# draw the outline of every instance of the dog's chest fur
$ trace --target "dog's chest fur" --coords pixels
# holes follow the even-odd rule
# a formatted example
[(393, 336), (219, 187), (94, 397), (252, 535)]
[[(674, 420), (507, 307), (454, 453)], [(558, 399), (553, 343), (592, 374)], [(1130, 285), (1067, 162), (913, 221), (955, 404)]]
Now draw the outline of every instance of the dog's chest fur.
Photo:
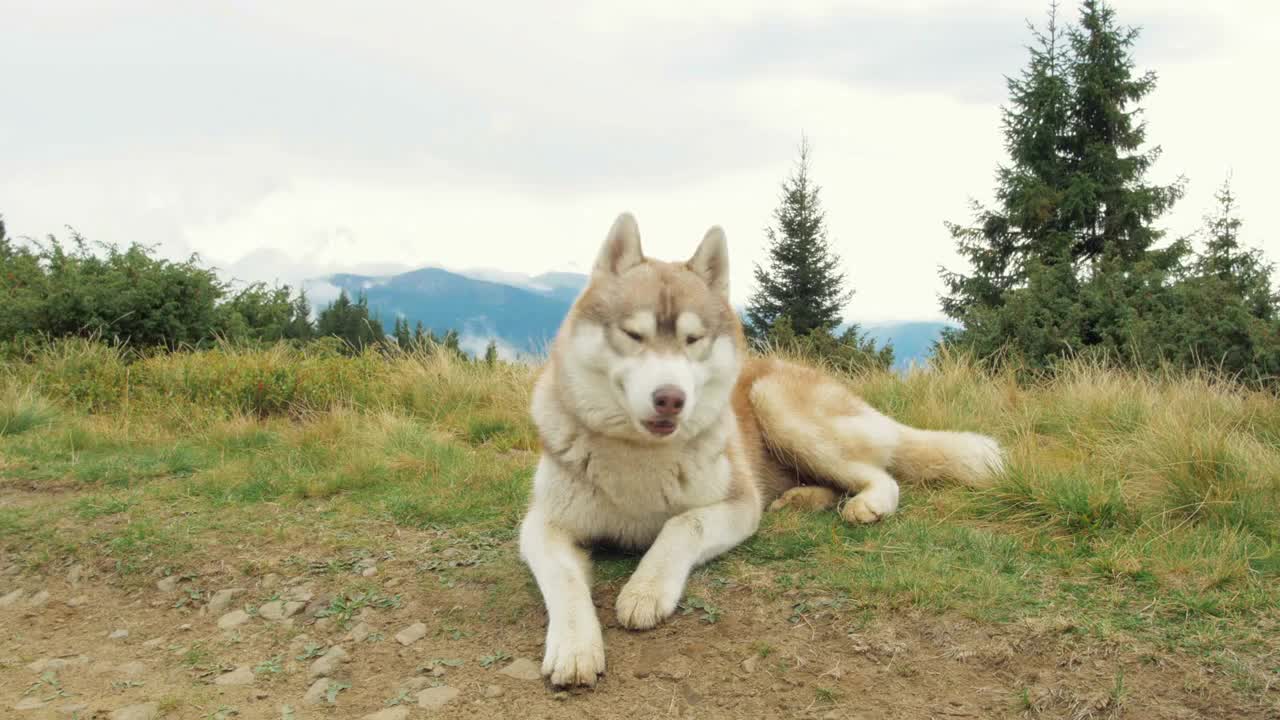
[(732, 427), (732, 415), (726, 412), (726, 427), (716, 427), (685, 443), (666, 445), (638, 445), (586, 432), (575, 435), (553, 453), (544, 453), (544, 461), (556, 465), (554, 472), (546, 474), (557, 487), (535, 489), (560, 510), (555, 514), (580, 536), (638, 548), (650, 545), (668, 519), (685, 511), (724, 500), (731, 490), (732, 471), (726, 449)]

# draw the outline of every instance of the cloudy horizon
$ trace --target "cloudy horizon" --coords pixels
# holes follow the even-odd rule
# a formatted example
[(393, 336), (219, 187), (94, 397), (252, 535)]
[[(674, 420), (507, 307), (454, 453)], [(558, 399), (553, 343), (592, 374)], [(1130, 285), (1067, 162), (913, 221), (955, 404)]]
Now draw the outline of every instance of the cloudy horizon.
[[(12, 235), (63, 235), (68, 224), (95, 241), (155, 244), (167, 258), (195, 253), (245, 280), (286, 280), (321, 269), (489, 268), (530, 275), (556, 269), (587, 269), (608, 226), (622, 209), (636, 213), (647, 255), (686, 258), (709, 225), (723, 225), (729, 237), (735, 305), (748, 298), (752, 266), (765, 258), (765, 231), (803, 131), (814, 145), (813, 176), (822, 187), (830, 237), (855, 292), (846, 319), (877, 322), (938, 319), (939, 265), (963, 269), (943, 222), (970, 220), (969, 200), (989, 200), (996, 166), (1004, 160), (998, 107), (1006, 98), (1004, 79), (1026, 64), (1027, 20), (1041, 23), (1048, 3), (1007, 0), (876, 2), (815, 0), (780, 7), (758, 0), (634, 4), (553, 2), (499, 6), (299, 3), (55, 0), (39, 3), (0, 1), (8, 30), (0, 55), (6, 69), (6, 113), (0, 117), (0, 211)], [(1113, 2), (1120, 22), (1144, 27), (1135, 60), (1161, 79), (1144, 105), (1150, 142), (1164, 148), (1149, 181), (1189, 178), (1188, 194), (1160, 224), (1176, 237), (1196, 231), (1228, 173), (1241, 206), (1245, 242), (1280, 260), (1280, 221), (1266, 214), (1280, 149), (1267, 139), (1278, 102), (1267, 91), (1276, 5), (1239, 1), (1171, 7), (1153, 0)], [(1063, 19), (1074, 21), (1077, 4), (1062, 3)]]

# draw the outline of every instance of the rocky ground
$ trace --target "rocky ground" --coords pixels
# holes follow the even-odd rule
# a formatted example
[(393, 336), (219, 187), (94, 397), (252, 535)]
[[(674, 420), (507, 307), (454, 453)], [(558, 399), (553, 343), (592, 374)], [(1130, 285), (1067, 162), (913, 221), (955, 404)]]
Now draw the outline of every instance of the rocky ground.
[(1227, 677), (1174, 654), (1089, 639), (1064, 618), (997, 626), (914, 611), (874, 616), (848, 609), (835, 599), (766, 592), (774, 580), (766, 575), (702, 573), (693, 581), (694, 598), (668, 624), (646, 634), (623, 631), (612, 622), (612, 601), (624, 578), (606, 578), (597, 584), (598, 605), (605, 624), (610, 671), (595, 690), (548, 688), (538, 674), (545, 620), (532, 585), (493, 583), (496, 576), (520, 571), (509, 543), (484, 548), (492, 563), (475, 562), (479, 556), (398, 530), (388, 541), (419, 552), (304, 560), (295, 554), (271, 558), (244, 547), (229, 548), (223, 560), (194, 573), (122, 580), (111, 567), (66, 566), (55, 575), (32, 573), (20, 564), (0, 565), (0, 699), (6, 718), (158, 718), (362, 718), (389, 720), (424, 717), (743, 718), (751, 717), (852, 718), (1124, 717), (1173, 719), (1278, 717), (1275, 707), (1242, 700)]

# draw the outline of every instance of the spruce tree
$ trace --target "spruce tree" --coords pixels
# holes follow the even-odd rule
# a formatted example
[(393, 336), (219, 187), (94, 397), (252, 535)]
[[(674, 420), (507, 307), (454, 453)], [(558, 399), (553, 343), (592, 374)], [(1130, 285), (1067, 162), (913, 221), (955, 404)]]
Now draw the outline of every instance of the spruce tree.
[(1154, 224), (1182, 194), (1182, 180), (1167, 186), (1149, 184), (1145, 177), (1159, 155), (1159, 148), (1144, 151), (1145, 128), (1138, 103), (1154, 89), (1155, 74), (1135, 75), (1132, 49), (1138, 30), (1118, 27), (1112, 9), (1100, 0), (1084, 0), (1078, 28), (1060, 29), (1053, 3), (1045, 31), (1034, 29), (1030, 61), (1020, 77), (1009, 81), (1010, 99), (1003, 118), (1009, 165), (999, 170), (995, 209), (978, 208), (973, 227), (950, 226), (960, 251), (972, 265), (971, 275), (941, 271), (949, 291), (942, 301), (943, 311), (964, 325), (946, 339), (986, 357), (1008, 350), (1036, 368), (1051, 365), (1056, 358), (1094, 347), (1133, 362), (1157, 353), (1159, 319), (1177, 310), (1170, 292), (1188, 248), (1182, 241), (1157, 249), (1162, 233)]
[[(1066, 259), (1070, 233), (1059, 211), (1067, 172), (1063, 148), (1071, 99), (1067, 75), (1069, 69), (1064, 35), (1057, 21), (1057, 3), (1051, 3), (1047, 23), (1043, 31), (1028, 23), (1033, 39), (1028, 65), (1018, 77), (1006, 79), (1010, 101), (1002, 109), (1004, 142), (1010, 161), (997, 169), (996, 207), (988, 208), (974, 202), (974, 225), (946, 224), (961, 253), (974, 268), (971, 275), (941, 270), (949, 293), (941, 299), (944, 313), (963, 324), (970, 335), (1002, 335), (1001, 322), (991, 314), (1005, 304), (1008, 291), (1028, 285), (1032, 271), (1040, 274), (1041, 283), (1060, 284), (1066, 278), (1053, 266)], [(1033, 257), (1039, 259), (1034, 268), (1027, 262)]]
[(486, 350), (484, 356), (484, 361), (487, 365), (491, 366), (495, 365), (498, 359), (498, 353), (496, 341), (491, 339), (486, 347)]
[(782, 185), (780, 203), (773, 213), (778, 227), (767, 228), (770, 260), (768, 270), (757, 265), (754, 272), (757, 288), (749, 301), (746, 313), (748, 329), (756, 339), (766, 335), (780, 318), (786, 318), (797, 336), (806, 336), (818, 330), (832, 330), (841, 323), (842, 308), (853, 295), (844, 289), (844, 275), (839, 271), (840, 259), (829, 247), (824, 215), (819, 198), (820, 189), (810, 178), (810, 148), (806, 138), (800, 145), (798, 162), (792, 174)]
[(1072, 95), (1069, 130), (1064, 141), (1070, 167), (1062, 208), (1077, 238), (1072, 252), (1077, 260), (1090, 260), (1109, 254), (1126, 263), (1138, 263), (1163, 234), (1153, 224), (1183, 195), (1183, 181), (1164, 186), (1148, 184), (1144, 178), (1161, 153), (1159, 146), (1142, 152), (1147, 130), (1138, 103), (1154, 90), (1157, 77), (1153, 70), (1136, 77), (1132, 51), (1140, 30), (1117, 25), (1114, 10), (1101, 0), (1083, 0), (1079, 26), (1069, 29)]

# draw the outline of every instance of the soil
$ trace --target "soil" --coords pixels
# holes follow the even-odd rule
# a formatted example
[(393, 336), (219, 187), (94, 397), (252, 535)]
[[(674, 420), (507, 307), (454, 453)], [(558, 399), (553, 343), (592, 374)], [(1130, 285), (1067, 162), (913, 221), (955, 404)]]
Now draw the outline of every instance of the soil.
[[(21, 590), (0, 612), (0, 717), (355, 718), (390, 709), (384, 717), (567, 718), (768, 718), (925, 719), (1042, 717), (1059, 718), (1277, 718), (1275, 690), (1265, 694), (1268, 705), (1233, 690), (1230, 678), (1189, 658), (1095, 639), (1077, 632), (1066, 618), (999, 626), (913, 611), (873, 617), (810, 597), (798, 613), (795, 598), (769, 591), (771, 577), (750, 578), (716, 589), (714, 617), (696, 608), (647, 633), (622, 630), (613, 621), (612, 605), (622, 579), (598, 582), (596, 598), (605, 633), (609, 672), (594, 689), (562, 690), (500, 672), (518, 659), (540, 664), (545, 617), (533, 583), (496, 582), (493, 578), (520, 571), (510, 543), (487, 549), (492, 561), (469, 566), (444, 552), (424, 550), (440, 533), (396, 531), (385, 539), (398, 557), (384, 557), (366, 577), (368, 564), (330, 572), (295, 560), (306, 546), (265, 554), (260, 547), (226, 547), (224, 557), (180, 578), (175, 591), (160, 590), (156, 577), (120, 577), (111, 565), (48, 567), (41, 575), (0, 559), (0, 596)], [(315, 681), (309, 669), (324, 649), (338, 645), (350, 656), (326, 672), (344, 686), (333, 704), (307, 705), (303, 699)], [(334, 597), (356, 585), (399, 598), (399, 607), (369, 607), (341, 617), (317, 617)], [(255, 614), (271, 598), (308, 598), (296, 616), (274, 622)], [(436, 709), (419, 707), (417, 693), (437, 686), (451, 686), (458, 694)], [(207, 603), (217, 589), (245, 588), (223, 611), (210, 612)], [(426, 636), (405, 646), (394, 637), (417, 621), (426, 624)], [(219, 629), (223, 614), (248, 608), (251, 618), (237, 628)], [(370, 635), (359, 642), (348, 635), (362, 621)], [(247, 685), (219, 685), (216, 678), (232, 674)], [(442, 576), (436, 569), (452, 564), (461, 566)], [(134, 706), (135, 715), (111, 714)], [(49, 599), (31, 604), (41, 590)], [(439, 690), (428, 699), (453, 695)]]

